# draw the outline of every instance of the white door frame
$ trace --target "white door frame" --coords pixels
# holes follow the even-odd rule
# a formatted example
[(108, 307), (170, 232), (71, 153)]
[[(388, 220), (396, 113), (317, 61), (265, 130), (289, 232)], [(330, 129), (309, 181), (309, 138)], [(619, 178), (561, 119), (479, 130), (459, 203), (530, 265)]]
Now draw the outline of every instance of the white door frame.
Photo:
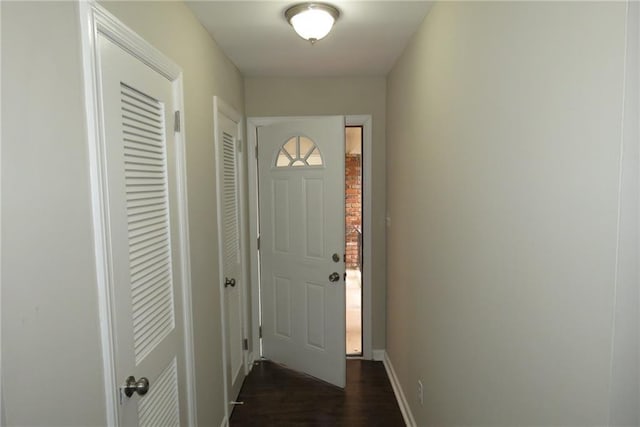
[[(218, 204), (218, 230), (222, 230), (221, 223), (222, 219), (221, 210), (222, 184), (221, 180), (222, 166), (221, 160), (218, 155), (220, 146), (219, 131), (220, 115), (224, 115), (237, 125), (237, 137), (240, 150), (237, 157), (236, 170), (238, 182), (238, 206), (239, 214), (238, 218), (240, 261), (241, 265), (241, 276), (239, 285), (241, 293), (242, 313), (243, 324), (241, 326), (243, 339), (247, 339), (249, 319), (247, 293), (247, 260), (245, 248), (246, 228), (246, 206), (244, 194), (245, 183), (244, 172), (244, 135), (243, 116), (218, 96), (214, 96), (213, 104), (214, 134), (217, 177), (216, 199)], [(227, 373), (227, 359), (226, 324), (225, 295), (223, 263), (222, 240), (219, 235), (219, 286), (223, 344), (222, 352), (223, 356), (222, 360), (223, 364), (225, 418), (228, 422), (229, 416), (229, 395)], [(243, 352), (243, 365), (245, 377), (249, 372), (249, 354), (246, 348)]]
[[(114, 284), (111, 272), (110, 248), (108, 241), (108, 207), (106, 201), (107, 178), (105, 166), (105, 147), (104, 130), (99, 103), (99, 61), (97, 37), (101, 34), (156, 71), (172, 81), (177, 111), (184, 112), (182, 69), (95, 2), (91, 0), (79, 3), (85, 101), (85, 110), (87, 122), (95, 258), (96, 264), (99, 315), (101, 336), (107, 425), (118, 426), (118, 385), (122, 380), (115, 377), (115, 361)], [(187, 419), (190, 426), (197, 426), (196, 411), (195, 368), (193, 345), (192, 305), (187, 201), (184, 114), (181, 114), (182, 130), (176, 134), (175, 140), (177, 148), (177, 196), (181, 269), (185, 354)]]
[[(283, 122), (305, 119), (310, 117), (249, 117), (247, 121), (247, 131), (248, 173), (249, 207), (249, 232), (250, 258), (249, 262), (251, 283), (252, 345), (253, 352), (250, 356), (250, 362), (261, 357), (259, 330), (261, 315), (260, 309), (259, 264), (257, 243), (259, 218), (258, 211), (258, 183), (256, 149), (257, 143), (257, 128)], [(363, 359), (373, 360), (372, 339), (372, 290), (371, 269), (372, 195), (371, 190), (372, 168), (371, 156), (372, 150), (372, 115), (345, 115), (345, 126), (363, 126), (363, 152), (362, 156), (363, 194), (363, 301), (362, 309), (363, 319), (362, 330), (363, 352)]]

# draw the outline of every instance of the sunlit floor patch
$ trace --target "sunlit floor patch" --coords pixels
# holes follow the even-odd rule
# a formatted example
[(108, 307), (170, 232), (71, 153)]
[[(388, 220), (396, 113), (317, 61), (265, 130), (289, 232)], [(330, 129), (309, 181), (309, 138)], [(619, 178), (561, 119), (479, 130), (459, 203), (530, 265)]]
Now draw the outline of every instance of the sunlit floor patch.
[(362, 301), (361, 278), (361, 274), (359, 270), (347, 269), (346, 292), (346, 353), (349, 355), (362, 354)]

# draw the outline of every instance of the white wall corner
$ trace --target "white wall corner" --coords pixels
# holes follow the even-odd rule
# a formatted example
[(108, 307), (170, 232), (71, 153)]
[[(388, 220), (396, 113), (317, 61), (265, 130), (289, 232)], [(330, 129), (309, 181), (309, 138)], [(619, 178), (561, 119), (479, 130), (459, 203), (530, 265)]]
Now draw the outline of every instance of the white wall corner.
[[(417, 426), (409, 405), (396, 374), (390, 359), (386, 351), (382, 350), (383, 354), (383, 363), (390, 381), (399, 406), (406, 425), (410, 427), (415, 427)], [(376, 350), (374, 350), (374, 359), (375, 361)]]
[(377, 361), (384, 361), (386, 352), (385, 349), (373, 349), (372, 352), (372, 360)]

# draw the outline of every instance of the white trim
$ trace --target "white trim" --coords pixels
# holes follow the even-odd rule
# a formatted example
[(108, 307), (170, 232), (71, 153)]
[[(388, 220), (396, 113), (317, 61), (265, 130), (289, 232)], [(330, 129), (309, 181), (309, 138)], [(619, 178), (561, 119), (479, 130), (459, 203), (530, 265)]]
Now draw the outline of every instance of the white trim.
[(101, 337), (103, 365), (103, 375), (105, 391), (106, 424), (112, 426), (118, 425), (118, 406), (117, 397), (118, 393), (117, 380), (115, 372), (113, 325), (112, 313), (113, 297), (110, 285), (112, 278), (108, 267), (111, 263), (109, 256), (110, 250), (107, 235), (107, 209), (104, 202), (105, 198), (105, 190), (103, 186), (102, 178), (105, 174), (102, 154), (100, 148), (102, 123), (97, 99), (99, 91), (97, 74), (98, 60), (96, 52), (97, 18), (95, 4), (80, 2), (81, 36), (83, 55), (83, 71), (85, 98), (85, 110), (87, 121), (90, 174), (94, 236), (94, 244), (98, 293), (98, 303)]
[(254, 353), (253, 351), (248, 353), (247, 360), (248, 370), (247, 375), (253, 368), (254, 363), (255, 363)]
[(385, 349), (374, 349), (372, 353), (373, 353), (373, 355), (372, 360), (377, 361), (384, 361), (386, 352), (385, 353)]
[(138, 35), (105, 9), (98, 5), (92, 0), (87, 0), (90, 6), (94, 16), (94, 20), (96, 31), (105, 36), (132, 55), (146, 64), (170, 80), (175, 80), (182, 73), (181, 69), (160, 51), (151, 45), (144, 39)]
[[(262, 354), (258, 332), (261, 315), (260, 310), (259, 263), (257, 246), (258, 228), (258, 217), (257, 160), (254, 154), (257, 142), (257, 128), (281, 122), (303, 120), (310, 117), (249, 117), (247, 121), (247, 148), (249, 216), (249, 247), (250, 258), (249, 262), (251, 286), (252, 342), (253, 351), (258, 355)], [(371, 253), (372, 219), (372, 194), (371, 190), (372, 174), (372, 115), (346, 115), (345, 120), (345, 125), (363, 126), (363, 211), (363, 358), (371, 361), (374, 357), (372, 347), (372, 260)]]
[(247, 155), (248, 193), (249, 207), (248, 205), (249, 219), (249, 268), (251, 287), (251, 322), (252, 340), (251, 347), (254, 354), (258, 357), (262, 356), (262, 351), (259, 333), (261, 314), (260, 305), (259, 262), (257, 245), (258, 229), (258, 220), (257, 160), (256, 156), (257, 142), (257, 127), (267, 124), (263, 119), (247, 118), (247, 140), (246, 149)]
[[(219, 130), (220, 116), (225, 116), (235, 123), (237, 128), (237, 139), (241, 149), (244, 147), (242, 115), (218, 96), (214, 96), (213, 103), (214, 139), (216, 166), (216, 181), (217, 221), (218, 233), (222, 230), (222, 160), (218, 154), (220, 150)], [(239, 286), (241, 302), (243, 309), (241, 326), (243, 339), (247, 338), (248, 318), (247, 303), (247, 261), (245, 253), (245, 243), (246, 231), (244, 226), (246, 217), (244, 199), (244, 171), (242, 153), (236, 157), (236, 174), (238, 181), (238, 206), (239, 244), (241, 268)], [(225, 417), (227, 421), (230, 415), (229, 406), (230, 398), (227, 386), (229, 382), (227, 375), (227, 362), (226, 317), (225, 296), (223, 262), (223, 243), (219, 234), (218, 238), (219, 285), (222, 343), (222, 355), (224, 386), (224, 399)], [(244, 374), (247, 375), (249, 371), (248, 362), (248, 350), (243, 350), (243, 358)]]
[(229, 427), (229, 424), (228, 417), (225, 415), (222, 420), (220, 426), (221, 427)]
[(195, 362), (195, 355), (193, 323), (193, 304), (191, 278), (191, 263), (188, 212), (187, 167), (186, 160), (187, 156), (186, 149), (186, 117), (184, 105), (183, 75), (181, 71), (174, 85), (174, 97), (177, 109), (180, 113), (181, 131), (176, 133), (175, 142), (178, 153), (177, 160), (177, 175), (178, 179), (177, 188), (178, 212), (180, 231), (180, 240), (182, 284), (183, 317), (185, 344), (185, 365), (188, 413), (188, 421), (190, 426), (197, 427), (197, 400)]
[[(226, 327), (226, 317), (224, 287), (223, 255), (222, 240), (218, 235), (218, 281), (221, 327), (221, 336), (222, 340), (221, 344), (222, 358), (223, 387), (224, 423), (228, 423), (229, 415), (229, 391), (227, 386), (229, 382), (227, 371), (227, 350)], [(214, 124), (214, 153), (216, 168), (216, 190), (217, 218), (216, 225), (218, 233), (222, 230), (221, 199), (221, 185), (220, 181), (221, 169), (221, 160), (219, 154), (219, 140), (218, 136), (219, 122), (218, 114), (217, 97), (214, 96), (213, 114)]]
[(383, 350), (382, 350), (384, 354), (383, 363), (390, 381), (397, 401), (404, 419), (405, 423), (408, 427), (415, 427), (417, 426), (409, 405), (404, 393), (402, 387), (396, 374), (391, 361), (387, 353)]
[[(117, 395), (118, 390), (115, 366), (114, 322), (113, 318), (114, 306), (113, 281), (110, 271), (111, 262), (110, 258), (108, 212), (106, 204), (106, 172), (104, 166), (104, 126), (99, 105), (100, 93), (98, 73), (99, 69), (96, 39), (100, 33), (173, 82), (173, 93), (177, 109), (184, 111), (182, 71), (179, 67), (99, 5), (93, 0), (79, 2), (79, 11), (82, 51), (85, 109), (87, 123), (94, 241), (98, 295), (98, 303), (102, 350), (106, 416), (106, 425), (115, 426), (119, 424)], [(175, 137), (178, 161), (177, 168), (177, 195), (180, 247), (185, 355), (187, 418), (189, 426), (197, 426), (196, 409), (195, 367), (193, 343), (192, 304), (187, 200), (185, 136), (184, 123), (182, 129)]]

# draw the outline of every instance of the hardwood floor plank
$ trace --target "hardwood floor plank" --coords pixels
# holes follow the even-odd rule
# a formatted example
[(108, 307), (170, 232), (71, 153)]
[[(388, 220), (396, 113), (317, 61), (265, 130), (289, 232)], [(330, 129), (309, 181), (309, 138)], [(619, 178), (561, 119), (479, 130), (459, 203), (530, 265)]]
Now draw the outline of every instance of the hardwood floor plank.
[(384, 367), (381, 362), (358, 360), (347, 360), (347, 384), (344, 390), (307, 375), (299, 373), (269, 361), (257, 362), (245, 380), (238, 399), (245, 403), (235, 407), (230, 422), (231, 427), (251, 426), (405, 426), (404, 422)]

